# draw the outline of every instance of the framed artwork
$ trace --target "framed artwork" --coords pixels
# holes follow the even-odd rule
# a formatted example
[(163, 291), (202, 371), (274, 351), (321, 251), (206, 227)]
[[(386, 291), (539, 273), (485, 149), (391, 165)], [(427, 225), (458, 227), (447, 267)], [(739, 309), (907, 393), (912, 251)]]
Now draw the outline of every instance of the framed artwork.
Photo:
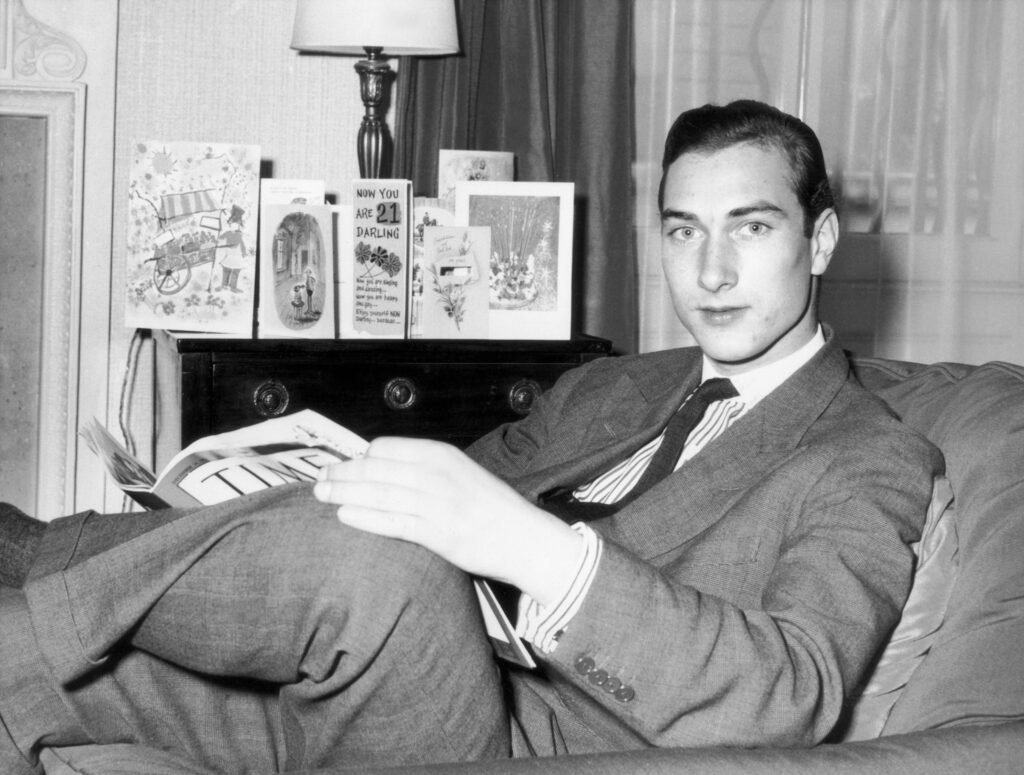
[(258, 214), (260, 150), (258, 146), (183, 142), (137, 141), (132, 146), (128, 209), (125, 324), (131, 327), (252, 335), (256, 290), (255, 262)]
[(336, 336), (333, 212), (329, 205), (285, 204), (264, 204), (261, 209), (260, 244), (258, 337), (262, 338), (281, 337), (332, 338)]
[(538, 182), (488, 182), (471, 181), (458, 183), (456, 190), (456, 219), (459, 224), (491, 227), (491, 242), (489, 264), (489, 339), (562, 340), (571, 338), (573, 247), (574, 184)]

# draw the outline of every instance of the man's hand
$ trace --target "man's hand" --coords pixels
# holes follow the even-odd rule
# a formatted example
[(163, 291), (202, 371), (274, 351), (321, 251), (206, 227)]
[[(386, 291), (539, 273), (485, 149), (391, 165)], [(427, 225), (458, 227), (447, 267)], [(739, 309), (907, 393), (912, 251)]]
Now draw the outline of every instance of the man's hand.
[(374, 440), (363, 457), (326, 468), (314, 491), (318, 500), (339, 505), (338, 516), (342, 523), (367, 531), (416, 543), (433, 551), (469, 573), (511, 583), (542, 604), (553, 604), (568, 586), (582, 551), (582, 538), (566, 524), (528, 502), (513, 489), (453, 446), (435, 441), (388, 437)]

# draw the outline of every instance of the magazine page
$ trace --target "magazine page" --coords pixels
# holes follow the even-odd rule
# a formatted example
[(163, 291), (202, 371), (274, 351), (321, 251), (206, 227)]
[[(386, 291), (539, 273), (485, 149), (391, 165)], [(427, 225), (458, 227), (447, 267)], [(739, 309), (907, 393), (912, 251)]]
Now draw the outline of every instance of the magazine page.
[(83, 426), (80, 432), (89, 447), (100, 459), (109, 475), (119, 488), (141, 505), (148, 509), (162, 508), (168, 505), (150, 492), (157, 479), (150, 469), (127, 450), (99, 421), (94, 418)]
[(330, 447), (298, 446), (293, 443), (264, 445), (228, 450), (205, 450), (192, 453), (177, 460), (176, 464), (164, 471), (154, 489), (155, 494), (172, 506), (210, 505), (269, 488), (301, 481), (312, 482), (316, 480), (321, 469), (353, 457)]
[(306, 409), (227, 432), (203, 437), (189, 444), (168, 463), (164, 470), (170, 470), (183, 458), (200, 451), (213, 450), (239, 449), (274, 443), (291, 443), (297, 445), (329, 447), (349, 458), (360, 456), (365, 452), (368, 442), (353, 432), (313, 410)]
[(199, 439), (174, 456), (158, 478), (95, 419), (82, 426), (81, 433), (91, 450), (99, 456), (111, 478), (127, 494), (146, 509), (213, 504), (243, 494), (294, 481), (314, 480), (318, 470), (332, 463), (357, 457), (365, 452), (368, 443), (356, 434), (312, 410), (303, 410), (240, 429)]
[(496, 654), (503, 659), (530, 669), (536, 667), (536, 663), (515, 630), (490, 585), (485, 579), (476, 578), (473, 583), (483, 617), (485, 628)]
[(187, 446), (168, 463), (152, 490), (172, 505), (211, 505), (244, 494), (295, 481), (314, 481), (320, 468), (362, 455), (368, 444), (363, 438), (314, 411), (308, 409), (221, 434), (204, 437)]
[(82, 427), (81, 434), (92, 451), (99, 456), (111, 478), (121, 487), (148, 488), (155, 483), (156, 477), (145, 465), (134, 456), (103, 426), (94, 418)]

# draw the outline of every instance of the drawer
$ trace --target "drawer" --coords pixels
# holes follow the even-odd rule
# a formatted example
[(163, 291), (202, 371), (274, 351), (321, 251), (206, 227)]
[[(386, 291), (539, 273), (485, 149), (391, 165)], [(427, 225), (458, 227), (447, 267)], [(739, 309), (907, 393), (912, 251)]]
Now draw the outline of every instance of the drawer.
[(282, 360), (271, 362), (230, 361), (213, 364), (210, 415), (214, 419), (213, 433), (250, 424), (270, 417), (307, 408), (318, 411), (368, 439), (383, 435), (402, 435), (442, 439), (463, 447), (503, 422), (515, 420), (528, 413), (534, 400), (574, 363), (500, 363), (382, 362), (378, 360), (350, 360), (334, 363)]
[(401, 435), (444, 440), (463, 447), (504, 422), (516, 420), (528, 413), (538, 395), (552, 385), (564, 371), (612, 353), (610, 341), (582, 335), (566, 341), (394, 340), (210, 339), (158, 332), (156, 374), (160, 396), (156, 454), (162, 465), (183, 446), (203, 436), (231, 430), (309, 407), (369, 439), (382, 435)]

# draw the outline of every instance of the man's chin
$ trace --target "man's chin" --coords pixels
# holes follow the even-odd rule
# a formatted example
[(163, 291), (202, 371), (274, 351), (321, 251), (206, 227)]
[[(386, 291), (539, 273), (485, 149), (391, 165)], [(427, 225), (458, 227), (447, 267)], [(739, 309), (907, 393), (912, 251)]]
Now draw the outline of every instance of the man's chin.
[(698, 344), (705, 356), (721, 366), (736, 369), (749, 368), (756, 364), (765, 353), (765, 349), (757, 343), (742, 343), (702, 342), (698, 339)]

